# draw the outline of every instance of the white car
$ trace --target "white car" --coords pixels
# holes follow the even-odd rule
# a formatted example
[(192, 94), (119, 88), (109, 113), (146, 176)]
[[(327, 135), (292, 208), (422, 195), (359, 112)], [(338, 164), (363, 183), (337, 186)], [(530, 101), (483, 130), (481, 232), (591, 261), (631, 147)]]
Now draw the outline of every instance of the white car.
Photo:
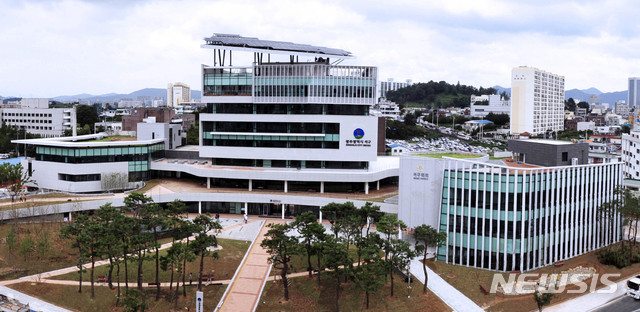
[(640, 275), (637, 276), (627, 281), (627, 290), (626, 295), (632, 297), (637, 300), (638, 299), (640, 299)]

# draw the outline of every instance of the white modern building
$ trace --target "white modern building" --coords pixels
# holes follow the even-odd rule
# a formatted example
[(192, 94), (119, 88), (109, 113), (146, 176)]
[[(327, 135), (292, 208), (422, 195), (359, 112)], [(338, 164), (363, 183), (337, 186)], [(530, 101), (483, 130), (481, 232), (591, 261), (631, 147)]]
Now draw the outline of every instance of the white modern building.
[(190, 87), (186, 84), (179, 82), (174, 83), (169, 83), (167, 89), (167, 106), (174, 107), (184, 102), (191, 102), (191, 92)]
[(72, 129), (76, 124), (76, 114), (75, 107), (69, 108), (48, 108), (49, 103), (49, 99), (22, 99), (19, 106), (13, 107), (0, 108), (0, 123), (5, 123), (12, 126), (26, 130), (27, 133), (38, 134), (44, 137), (56, 137), (63, 136), (65, 131)]
[(632, 131), (628, 134), (622, 134), (622, 159), (624, 166), (624, 177), (628, 179), (640, 180), (640, 131)]
[(564, 77), (537, 69), (532, 67), (521, 66), (512, 69), (511, 108), (511, 122), (510, 120), (511, 133), (517, 133), (528, 132), (535, 135), (542, 134), (548, 131), (560, 131), (564, 130)]
[(401, 112), (398, 104), (394, 102), (390, 101), (385, 98), (381, 98), (378, 103), (370, 107), (370, 115), (379, 117), (390, 118), (396, 120), (400, 117)]
[(604, 203), (616, 199), (614, 191), (622, 182), (622, 163), (591, 164), (549, 167), (531, 165), (523, 166), (513, 161), (492, 161), (486, 156), (470, 159), (410, 155), (401, 157), (398, 217), (411, 227), (427, 224), (447, 234), (446, 243), (437, 250), (437, 259), (448, 263), (500, 271), (529, 271), (575, 257), (619, 241), (622, 234), (622, 220), (618, 214), (602, 215), (598, 208)]
[(616, 102), (614, 112), (615, 110), (615, 114), (622, 116), (624, 118), (628, 118), (628, 117), (630, 113), (630, 108), (628, 104), (619, 102)]
[[(199, 157), (209, 160), (214, 167), (238, 168), (231, 175), (220, 173), (214, 182), (227, 183), (230, 176), (244, 181), (235, 184), (245, 185), (249, 188), (300, 189), (319, 191), (347, 191), (368, 193), (370, 188), (395, 179), (398, 165), (377, 155), (384, 153), (384, 119), (369, 115), (369, 108), (376, 103), (377, 67), (368, 66), (332, 65), (336, 61), (354, 58), (349, 51), (292, 43), (268, 41), (235, 35), (213, 34), (202, 47), (213, 51), (214, 65), (202, 65), (203, 91), (201, 102), (207, 104), (207, 112), (200, 114), (200, 136)], [(254, 63), (247, 66), (234, 66), (229, 62), (234, 51), (253, 53)], [(227, 60), (221, 55), (229, 55)]]
[(504, 114), (511, 115), (511, 101), (503, 98), (499, 95), (482, 95), (478, 96), (474, 95), (471, 95), (470, 100), (470, 113), (471, 117), (484, 117), (490, 113), (499, 114)]
[(631, 108), (640, 107), (640, 77), (629, 77), (628, 80), (628, 95), (626, 104)]
[(409, 87), (412, 83), (412, 79), (408, 79), (404, 82), (397, 82), (392, 78), (390, 78), (386, 81), (380, 81), (379, 86), (379, 93), (378, 98), (382, 97), (386, 98), (386, 96), (387, 92), (391, 91), (395, 91), (401, 88)]

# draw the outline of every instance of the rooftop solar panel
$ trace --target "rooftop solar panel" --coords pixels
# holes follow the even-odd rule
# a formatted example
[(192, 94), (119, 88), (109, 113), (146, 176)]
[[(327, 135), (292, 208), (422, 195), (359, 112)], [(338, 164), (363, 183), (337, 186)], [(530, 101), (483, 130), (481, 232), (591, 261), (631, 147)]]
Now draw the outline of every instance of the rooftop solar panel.
[(207, 45), (220, 46), (239, 47), (259, 49), (296, 52), (303, 53), (324, 54), (334, 56), (350, 57), (352, 56), (351, 52), (339, 49), (329, 48), (304, 44), (298, 44), (289, 42), (279, 41), (261, 40), (257, 38), (245, 37), (235, 34), (227, 34), (215, 33), (210, 37), (204, 39)]

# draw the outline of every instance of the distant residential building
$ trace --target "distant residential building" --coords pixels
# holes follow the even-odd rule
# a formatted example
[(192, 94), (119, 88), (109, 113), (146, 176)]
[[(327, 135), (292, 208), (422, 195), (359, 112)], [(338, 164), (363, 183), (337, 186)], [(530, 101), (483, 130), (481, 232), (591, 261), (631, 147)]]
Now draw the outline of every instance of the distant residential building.
[(532, 67), (521, 66), (512, 69), (511, 108), (511, 119), (510, 126), (511, 133), (529, 132), (535, 135), (544, 133), (547, 131), (560, 131), (564, 129), (564, 77), (537, 69)]
[(596, 104), (600, 102), (600, 100), (599, 96), (595, 94), (590, 94), (588, 98), (588, 103), (591, 104)]
[(76, 122), (76, 113), (75, 108), (48, 108), (49, 99), (30, 99), (26, 98), (19, 101), (17, 105), (0, 109), (0, 123), (4, 123), (25, 130), (29, 133), (41, 135), (43, 137), (56, 137), (63, 136), (65, 131), (72, 129)]
[(588, 112), (588, 110), (589, 109), (585, 108), (576, 107), (575, 114), (577, 116), (586, 116)]
[(629, 179), (633, 179), (640, 180), (640, 131), (632, 131), (628, 134), (622, 134), (622, 156), (624, 177)]
[(123, 99), (117, 103), (119, 109), (120, 108), (131, 108), (140, 107), (144, 106), (144, 105), (143, 101), (135, 100), (127, 100)]
[(399, 105), (394, 102), (390, 101), (385, 98), (381, 98), (378, 103), (370, 107), (370, 115), (375, 116), (381, 117), (390, 118), (397, 120), (400, 115)]
[(161, 99), (157, 99), (152, 101), (152, 107), (157, 107), (166, 106), (164, 100)]
[(130, 110), (130, 116), (122, 116), (122, 130), (127, 131), (137, 131), (137, 124), (141, 122), (145, 119), (151, 117), (155, 118), (155, 122), (162, 123), (169, 123), (173, 119), (175, 115), (175, 111), (171, 109), (163, 108), (135, 108)]
[(640, 107), (640, 77), (629, 77), (628, 80), (628, 94), (627, 101), (626, 103), (631, 107)]
[(499, 114), (504, 114), (511, 115), (511, 101), (503, 98), (499, 95), (482, 95), (478, 96), (474, 95), (471, 95), (470, 100), (470, 113), (471, 117), (484, 117), (490, 113)]
[(568, 131), (577, 131), (578, 127), (577, 126), (579, 122), (584, 122), (584, 120), (585, 118), (581, 116), (576, 116), (576, 117), (569, 119), (565, 120), (565, 130)]
[(586, 117), (586, 121), (594, 122), (595, 126), (605, 126), (606, 124), (606, 117), (602, 115), (600, 115), (590, 114), (590, 115)]
[(615, 111), (616, 114), (622, 116), (623, 118), (627, 118), (628, 117), (630, 112), (630, 108), (628, 104), (619, 102), (616, 102), (614, 111)]
[(595, 131), (596, 127), (596, 125), (594, 122), (590, 121), (585, 121), (583, 122), (578, 122), (577, 125), (577, 131), (589, 131), (587, 130)]
[(379, 90), (380, 90), (379, 98), (381, 97), (385, 97), (386, 99), (386, 93), (389, 91), (394, 91), (411, 85), (412, 81), (409, 79), (406, 80), (406, 82), (396, 82), (391, 78), (386, 81), (387, 82), (382, 81), (380, 82), (380, 86)]
[(190, 93), (191, 95), (190, 87), (182, 82), (177, 82), (173, 84), (169, 82), (167, 89), (167, 106), (172, 107), (184, 102), (190, 102), (191, 98)]

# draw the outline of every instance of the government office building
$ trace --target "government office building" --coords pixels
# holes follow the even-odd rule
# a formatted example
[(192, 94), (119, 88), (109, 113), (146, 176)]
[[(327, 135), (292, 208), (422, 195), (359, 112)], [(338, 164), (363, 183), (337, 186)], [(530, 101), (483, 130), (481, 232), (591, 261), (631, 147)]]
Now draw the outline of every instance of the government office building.
[(622, 185), (622, 163), (616, 163), (545, 166), (524, 163), (518, 160), (498, 161), (485, 156), (472, 159), (449, 157), (436, 158), (412, 155), (401, 158), (400, 176), (399, 218), (412, 227), (427, 224), (447, 233), (446, 243), (436, 250), (437, 259), (448, 263), (506, 272), (515, 271), (529, 271), (590, 252), (619, 241), (622, 234), (622, 222), (619, 214), (603, 214), (599, 208), (604, 203), (615, 199), (614, 189)]
[[(13, 142), (38, 145), (36, 157), (23, 161), (25, 168), (30, 165), (39, 187), (69, 192), (99, 192), (109, 190), (98, 180), (110, 175), (111, 169), (128, 173), (127, 181), (135, 183), (149, 179), (169, 177), (194, 180), (208, 187), (231, 188), (243, 192), (224, 197), (224, 201), (202, 201), (199, 208), (207, 212), (260, 214), (265, 215), (294, 215), (305, 210), (319, 211), (319, 207), (336, 199), (314, 196), (314, 193), (364, 193), (387, 186), (396, 187), (399, 158), (377, 155), (384, 152), (385, 119), (369, 115), (369, 107), (376, 103), (377, 67), (338, 65), (342, 60), (354, 58), (349, 51), (292, 43), (261, 40), (233, 35), (216, 34), (206, 39), (202, 47), (212, 51), (214, 64), (201, 66), (203, 96), (201, 102), (207, 105), (207, 111), (199, 116), (199, 146), (180, 146), (166, 141), (166, 136), (172, 137), (180, 131), (156, 131), (154, 135), (140, 133), (142, 123), (138, 124), (138, 141), (111, 142), (97, 141), (93, 138), (50, 140), (22, 140)], [(238, 52), (253, 55), (254, 62), (240, 66), (231, 65)], [(131, 162), (144, 162), (139, 169), (131, 170)], [(125, 149), (129, 153), (131, 147), (135, 147), (135, 156), (121, 155)], [(261, 191), (276, 191), (279, 195), (269, 195)], [(138, 153), (137, 146), (147, 150)], [(311, 196), (319, 200), (303, 199)], [(288, 192), (298, 192), (286, 197)], [(93, 148), (99, 148), (99, 156)], [(39, 169), (46, 165), (51, 169)], [(264, 196), (248, 196), (253, 193)]]

